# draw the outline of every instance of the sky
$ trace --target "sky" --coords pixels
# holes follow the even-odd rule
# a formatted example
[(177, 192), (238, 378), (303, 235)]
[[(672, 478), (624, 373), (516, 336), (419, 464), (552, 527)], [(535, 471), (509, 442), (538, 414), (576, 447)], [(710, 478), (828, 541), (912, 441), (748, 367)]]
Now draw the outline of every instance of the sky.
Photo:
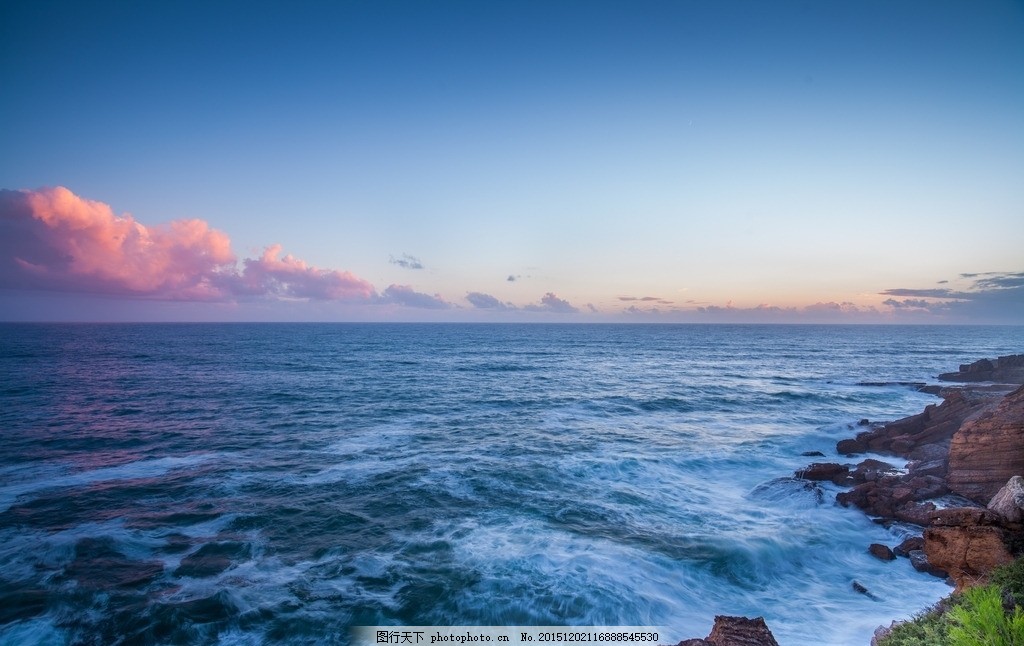
[(1024, 1), (567, 1), (79, 2), (2, 1), (0, 9), (0, 320), (151, 321), (469, 321), (967, 323), (1024, 324)]

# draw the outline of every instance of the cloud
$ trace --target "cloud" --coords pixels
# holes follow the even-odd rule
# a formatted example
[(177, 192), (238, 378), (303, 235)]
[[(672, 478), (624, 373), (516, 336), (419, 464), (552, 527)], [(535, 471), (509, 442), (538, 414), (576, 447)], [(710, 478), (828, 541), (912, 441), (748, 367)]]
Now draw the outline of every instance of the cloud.
[(528, 311), (539, 312), (570, 313), (578, 313), (579, 309), (573, 306), (567, 301), (556, 296), (554, 293), (548, 292), (541, 299), (539, 304), (531, 304), (522, 308)]
[(931, 298), (944, 299), (953, 299), (961, 297), (953, 290), (947, 288), (913, 289), (898, 288), (885, 290), (880, 294), (890, 296)]
[(0, 285), (6, 286), (190, 300), (216, 300), (225, 296), (221, 281), (233, 272), (235, 261), (227, 235), (196, 219), (174, 221), (165, 226), (148, 227), (137, 222), (129, 215), (116, 216), (108, 205), (79, 197), (66, 188), (58, 187), (31, 191), (0, 190)]
[(510, 273), (506, 279), (507, 282), (513, 282), (517, 281), (520, 277), (521, 276), (515, 275), (511, 275)]
[(494, 296), (485, 293), (477, 292), (468, 292), (465, 298), (476, 308), (481, 309), (503, 310), (516, 309), (512, 304), (502, 302)]
[(62, 186), (31, 191), (0, 190), (0, 286), (12, 288), (97, 293), (162, 300), (228, 301), (238, 297), (267, 297), (370, 302), (377, 296), (373, 285), (349, 272), (317, 268), (289, 255), (280, 258), (281, 245), (268, 246), (260, 258), (243, 260), (240, 272), (227, 235), (196, 219), (177, 220), (166, 225), (144, 226), (128, 214), (117, 216), (107, 204), (80, 197)]
[(432, 295), (415, 291), (411, 286), (391, 284), (384, 292), (381, 297), (379, 302), (390, 303), (424, 309), (451, 309), (453, 305), (445, 301), (438, 295)]
[(883, 291), (882, 295), (900, 297), (884, 301), (896, 314), (919, 313), (935, 315), (947, 320), (978, 322), (1021, 323), (1024, 319), (1024, 272), (974, 272), (960, 274), (959, 288), (925, 289), (896, 288)]
[(370, 283), (346, 271), (319, 269), (289, 255), (279, 259), (281, 245), (277, 244), (266, 248), (260, 259), (245, 259), (244, 270), (241, 275), (228, 281), (236, 294), (261, 295), (270, 295), (321, 300), (366, 301), (375, 296), (375, 289)]
[(665, 305), (670, 305), (674, 303), (672, 301), (658, 297), (648, 296), (639, 297), (633, 296), (619, 296), (617, 300), (624, 302), (654, 302)]
[(905, 299), (901, 300), (891, 299), (884, 300), (882, 304), (897, 309), (928, 310), (935, 304), (931, 301), (920, 299)]
[(1024, 287), (1024, 272), (990, 272), (983, 274), (977, 274), (974, 276), (984, 276), (975, 281), (974, 288), (980, 290), (1010, 289), (1015, 288)]
[(622, 310), (622, 313), (637, 316), (661, 316), (663, 313), (661, 309), (655, 306), (648, 308), (641, 308), (631, 304), (630, 306)]
[(708, 305), (699, 307), (694, 310), (707, 319), (719, 322), (832, 322), (855, 321), (878, 321), (882, 313), (874, 306), (862, 306), (849, 302), (830, 302), (818, 302), (805, 306), (780, 306), (768, 304), (762, 304), (752, 307), (734, 307), (731, 302), (724, 306)]
[(389, 262), (391, 263), (407, 269), (411, 269), (415, 270), (424, 269), (424, 266), (418, 258), (408, 254), (403, 254), (399, 259), (391, 256)]

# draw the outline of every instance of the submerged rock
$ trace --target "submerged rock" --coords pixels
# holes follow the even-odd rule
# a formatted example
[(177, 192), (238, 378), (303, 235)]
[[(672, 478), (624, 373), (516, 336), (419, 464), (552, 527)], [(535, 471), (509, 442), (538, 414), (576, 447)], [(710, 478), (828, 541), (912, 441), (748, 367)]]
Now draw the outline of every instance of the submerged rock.
[(749, 498), (776, 502), (788, 499), (806, 501), (818, 506), (824, 503), (824, 492), (820, 485), (815, 482), (793, 477), (781, 477), (763, 483), (757, 486), (748, 494)]
[(878, 598), (872, 593), (862, 584), (854, 579), (851, 586), (856, 593), (862, 594), (869, 598), (873, 600), (878, 600)]
[(897, 559), (892, 549), (883, 544), (877, 543), (872, 543), (868, 549), (869, 553), (876, 558), (883, 561), (891, 561)]
[(850, 468), (846, 465), (835, 463), (812, 463), (806, 468), (796, 472), (795, 476), (801, 479), (813, 481), (831, 481), (835, 482), (845, 480)]

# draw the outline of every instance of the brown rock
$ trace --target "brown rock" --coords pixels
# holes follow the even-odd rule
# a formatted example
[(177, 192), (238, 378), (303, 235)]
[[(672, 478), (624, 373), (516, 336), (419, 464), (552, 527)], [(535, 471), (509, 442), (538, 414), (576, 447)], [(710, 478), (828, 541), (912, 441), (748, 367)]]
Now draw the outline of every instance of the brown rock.
[(1024, 355), (1011, 355), (997, 358), (996, 360), (982, 359), (973, 363), (959, 365), (959, 372), (939, 374), (939, 379), (943, 381), (962, 382), (981, 382), (986, 381), (1017, 384), (1024, 383)]
[(950, 488), (953, 492), (985, 505), (1012, 476), (1024, 474), (1024, 386), (1004, 397), (994, 410), (987, 411), (965, 422), (955, 434), (950, 445), (949, 468), (947, 479)]
[(845, 455), (852, 455), (867, 452), (867, 444), (857, 439), (845, 439), (838, 442), (836, 448), (838, 453)]
[(678, 643), (677, 646), (714, 646), (705, 640), (697, 638), (698, 639), (690, 639), (684, 640)]
[(948, 443), (941, 443), (923, 444), (917, 447), (908, 455), (908, 459), (919, 462), (924, 462), (938, 460), (944, 461), (948, 459), (949, 448)]
[(777, 642), (761, 616), (751, 619), (743, 617), (716, 616), (713, 628), (706, 641), (714, 646), (779, 646)]
[(896, 557), (892, 550), (887, 546), (879, 543), (872, 543), (868, 549), (869, 553), (880, 560), (885, 561), (891, 561), (896, 559)]
[(993, 526), (962, 526), (958, 527), (931, 527), (926, 529), (924, 535), (924, 552), (930, 565), (946, 570), (954, 581), (958, 590), (983, 580), (994, 567), (1011, 562), (1013, 558), (1005, 545), (1002, 530)]
[(939, 497), (948, 493), (948, 489), (943, 479), (931, 475), (912, 477), (906, 484), (912, 491), (912, 500), (921, 501)]
[(1002, 393), (975, 388), (967, 389), (959, 388), (940, 391), (944, 399), (939, 405), (930, 405), (921, 413), (891, 422), (881, 427), (859, 434), (854, 442), (836, 448), (842, 452), (857, 452), (848, 450), (861, 446), (873, 451), (887, 452), (909, 458), (923, 446), (930, 445), (945, 446), (960, 426), (962, 422), (997, 402)]
[[(929, 405), (924, 412), (857, 434), (856, 439), (844, 439), (835, 446), (842, 455), (862, 454), (869, 450), (892, 454), (914, 460), (944, 460), (947, 452), (945, 448), (953, 434), (965, 420), (978, 412), (981, 407), (992, 402), (998, 394), (960, 389), (948, 389), (941, 392), (943, 399), (942, 403)], [(934, 444), (939, 445), (927, 455), (921, 455), (921, 448)]]
[(857, 465), (851, 474), (853, 481), (859, 483), (878, 480), (881, 476), (895, 472), (895, 467), (887, 462), (874, 459), (866, 459)]
[(932, 514), (937, 510), (933, 503), (929, 502), (922, 503), (918, 502), (911, 502), (895, 510), (894, 516), (897, 520), (922, 526), (926, 526), (930, 523)]
[(836, 463), (813, 463), (804, 469), (796, 472), (795, 476), (802, 479), (814, 481), (820, 481), (840, 479), (846, 476), (849, 471), (849, 466)]
[(958, 507), (938, 510), (931, 514), (929, 524), (942, 527), (959, 526), (993, 525), (998, 523), (1000, 519), (995, 513), (979, 507)]
[(911, 475), (918, 476), (933, 476), (942, 479), (944, 479), (948, 471), (948, 463), (946, 459), (940, 459), (938, 460), (933, 460), (914, 462), (908, 464), (908, 470)]
[(867, 510), (873, 500), (877, 495), (875, 492), (877, 488), (877, 483), (873, 482), (865, 482), (856, 486), (848, 491), (839, 493), (836, 498), (840, 505), (847, 507), (851, 504), (863, 510)]

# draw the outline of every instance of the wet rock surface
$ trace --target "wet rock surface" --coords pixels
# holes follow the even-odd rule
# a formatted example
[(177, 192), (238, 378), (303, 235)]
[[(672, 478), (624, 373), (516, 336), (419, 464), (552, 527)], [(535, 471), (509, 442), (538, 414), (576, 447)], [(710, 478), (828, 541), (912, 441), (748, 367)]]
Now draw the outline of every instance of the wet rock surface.
[[(959, 372), (940, 375), (940, 380), (964, 383), (1001, 382), (977, 386), (945, 387), (914, 383), (905, 385), (940, 396), (943, 402), (927, 406), (922, 413), (884, 424), (860, 420), (861, 433), (837, 443), (836, 452), (847, 457), (868, 453), (896, 456), (908, 460), (905, 469), (875, 458), (867, 458), (855, 465), (836, 462), (815, 462), (796, 472), (792, 478), (780, 478), (756, 487), (751, 497), (808, 496), (820, 504), (823, 495), (822, 481), (852, 488), (836, 495), (838, 504), (858, 507), (882, 524), (908, 523), (922, 527), (922, 536), (910, 536), (894, 548), (872, 543), (867, 551), (885, 562), (905, 556), (916, 570), (947, 579), (959, 589), (984, 581), (991, 569), (1014, 560), (1013, 546), (1024, 545), (1024, 386), (1005, 384), (1024, 384), (1024, 353), (961, 365)], [(676, 646), (778, 646), (763, 618), (717, 616), (709, 637), (682, 641)], [(870, 591), (857, 581), (852, 581), (853, 590), (871, 597)], [(963, 498), (950, 506), (950, 492)], [(888, 630), (880, 627), (872, 643)], [(826, 457), (813, 450), (805, 457)]]
[[(927, 388), (913, 387), (940, 395), (942, 403), (927, 406), (921, 413), (888, 423), (867, 423), (857, 436), (837, 442), (837, 452), (848, 457), (863, 453), (896, 456), (908, 460), (903, 470), (876, 458), (867, 458), (856, 464), (817, 462), (794, 474), (810, 482), (827, 480), (851, 488), (836, 495), (838, 504), (857, 507), (885, 525), (902, 522), (922, 527), (922, 535), (909, 538), (892, 550), (883, 545), (871, 545), (868, 550), (879, 559), (907, 557), (916, 569), (949, 579), (959, 587), (972, 584), (993, 567), (1013, 559), (1008, 545), (1024, 544), (1024, 452), (1024, 386), (996, 384)], [(956, 373), (941, 375), (942, 379), (964, 383), (998, 381), (1024, 384), (1024, 354), (966, 364)]]
[(891, 561), (897, 558), (892, 549), (885, 545), (877, 543), (872, 543), (868, 549), (869, 553), (880, 560), (885, 561)]

